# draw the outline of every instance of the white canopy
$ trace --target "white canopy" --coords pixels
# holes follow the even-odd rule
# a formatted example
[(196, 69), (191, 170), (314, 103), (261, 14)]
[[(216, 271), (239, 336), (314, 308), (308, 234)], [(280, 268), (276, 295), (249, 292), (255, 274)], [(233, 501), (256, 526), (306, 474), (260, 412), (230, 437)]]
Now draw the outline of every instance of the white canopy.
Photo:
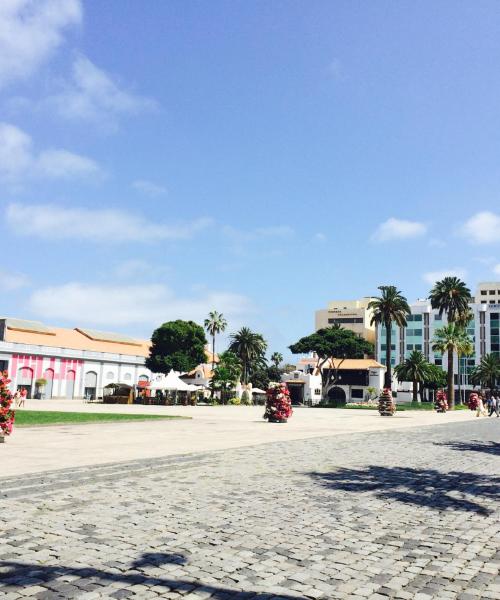
[(251, 392), (253, 393), (251, 394), (266, 394), (266, 391), (259, 388), (252, 388)]
[(167, 390), (190, 391), (191, 387), (189, 385), (180, 379), (179, 374), (172, 370), (171, 370), (166, 377), (163, 377), (159, 380), (151, 383), (151, 388), (158, 390)]

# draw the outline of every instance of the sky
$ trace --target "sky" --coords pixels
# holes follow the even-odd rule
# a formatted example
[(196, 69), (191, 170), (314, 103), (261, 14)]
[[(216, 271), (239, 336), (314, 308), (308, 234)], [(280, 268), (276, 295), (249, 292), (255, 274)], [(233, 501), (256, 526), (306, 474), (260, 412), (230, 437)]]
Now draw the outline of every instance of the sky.
[(202, 322), (210, 310), (222, 311), (228, 322), (227, 335), (246, 325), (266, 336), (271, 351), (289, 354), (286, 347), (314, 329), (314, 312), (333, 300), (376, 295), (378, 285), (395, 284), (411, 301), (426, 297), (433, 283), (445, 274), (459, 275), (474, 289), (479, 281), (500, 281), (500, 5), (497, 1), (467, 2), (456, 0), (439, 2), (251, 0), (173, 1), (99, 0), (2, 0), (0, 7), (0, 223), (3, 254), (1, 311), (3, 315), (42, 321), (53, 326), (84, 326), (146, 337), (162, 322), (179, 318)]

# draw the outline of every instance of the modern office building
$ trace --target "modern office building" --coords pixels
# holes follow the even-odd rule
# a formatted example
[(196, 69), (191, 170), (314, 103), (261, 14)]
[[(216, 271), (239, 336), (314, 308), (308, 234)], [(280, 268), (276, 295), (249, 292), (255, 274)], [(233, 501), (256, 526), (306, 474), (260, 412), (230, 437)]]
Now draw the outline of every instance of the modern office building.
[[(472, 389), (469, 378), (472, 368), (477, 365), (485, 354), (492, 353), (500, 356), (500, 341), (499, 337), (500, 317), (500, 282), (479, 284), (476, 296), (470, 306), (474, 319), (469, 323), (467, 331), (474, 344), (474, 357), (460, 357), (460, 371), (458, 359), (455, 355), (455, 382), (458, 387), (460, 376), (460, 384), (465, 389)], [(440, 316), (437, 311), (432, 308), (429, 300), (420, 300), (410, 305), (411, 314), (407, 320), (407, 328), (401, 328), (393, 324), (391, 339), (391, 363), (393, 367), (406, 359), (412, 350), (421, 350), (428, 361), (447, 369), (447, 357), (446, 352), (443, 356), (432, 350), (432, 342), (435, 330), (447, 323), (445, 315)], [(384, 327), (376, 327), (376, 358), (380, 363), (385, 364), (386, 341), (386, 332)], [(407, 390), (408, 386), (405, 382), (399, 384), (399, 389)]]
[(368, 304), (374, 298), (367, 297), (357, 300), (335, 300), (328, 303), (327, 309), (321, 309), (315, 312), (315, 331), (338, 324), (345, 328), (353, 331), (370, 342), (375, 343), (375, 326), (370, 323), (372, 315), (372, 311), (368, 308)]

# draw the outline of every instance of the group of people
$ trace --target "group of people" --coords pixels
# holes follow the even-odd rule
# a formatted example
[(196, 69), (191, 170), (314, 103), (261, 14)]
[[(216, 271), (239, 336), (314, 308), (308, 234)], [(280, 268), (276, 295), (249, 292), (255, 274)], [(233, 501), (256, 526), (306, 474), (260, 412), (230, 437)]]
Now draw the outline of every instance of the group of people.
[(494, 413), (498, 417), (500, 417), (500, 392), (492, 390), (490, 393), (481, 392), (477, 393), (473, 392), (469, 398), (469, 406), (473, 411), (475, 408), (477, 417), (483, 416), (487, 416), (491, 417)]
[(25, 405), (25, 401), (27, 397), (27, 392), (26, 388), (22, 387), (21, 389), (17, 389), (13, 395), (14, 405), (17, 408), (21, 407)]

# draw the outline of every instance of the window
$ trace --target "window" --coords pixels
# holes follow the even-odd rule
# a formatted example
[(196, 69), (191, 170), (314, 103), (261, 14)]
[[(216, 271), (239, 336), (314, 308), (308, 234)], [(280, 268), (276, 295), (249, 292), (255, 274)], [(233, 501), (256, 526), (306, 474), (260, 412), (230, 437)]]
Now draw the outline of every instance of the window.
[(352, 389), (351, 393), (351, 397), (353, 398), (362, 399), (363, 397), (363, 390), (361, 389)]
[(333, 318), (329, 318), (328, 321), (329, 324), (339, 324), (344, 323), (348, 324), (359, 323), (363, 323), (363, 318), (337, 317)]
[(481, 290), (481, 295), (487, 295), (487, 291), (485, 290)]
[(108, 379), (112, 379), (114, 376), (113, 372), (107, 372), (106, 377)]
[(421, 322), (422, 320), (422, 315), (420, 314), (416, 314), (412, 315), (409, 315), (407, 318), (407, 322)]
[(442, 315), (436, 314), (434, 317), (434, 321), (442, 321)]
[(407, 329), (406, 334), (407, 332), (407, 336), (414, 336), (421, 337), (422, 335), (422, 329)]
[[(381, 344), (381, 351), (386, 351), (387, 349), (387, 345), (385, 344)], [(395, 344), (391, 344), (391, 350), (394, 351), (396, 350), (396, 346)]]
[(437, 366), (442, 366), (442, 358), (435, 358), (434, 363)]
[(485, 304), (488, 302), (486, 300), (482, 300), (481, 303), (481, 304)]
[(496, 291), (495, 293), (495, 290), (489, 290), (489, 295), (495, 295)]
[(489, 302), (490, 304), (494, 304), (497, 302), (494, 300), (490, 300)]
[(318, 388), (317, 387), (314, 391), (314, 395), (319, 396), (321, 395), (321, 390)]

